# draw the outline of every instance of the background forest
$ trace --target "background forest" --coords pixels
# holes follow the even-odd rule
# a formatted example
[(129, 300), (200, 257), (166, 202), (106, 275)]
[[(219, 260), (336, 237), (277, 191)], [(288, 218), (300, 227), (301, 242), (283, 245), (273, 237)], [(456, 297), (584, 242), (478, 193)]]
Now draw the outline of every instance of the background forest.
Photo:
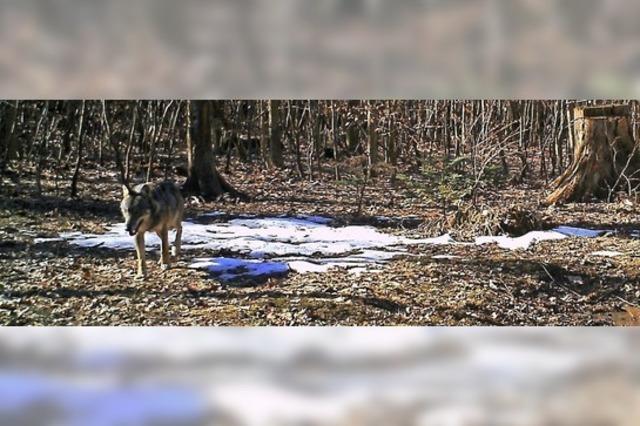
[[(569, 133), (573, 106), (604, 103), (596, 101), (488, 101), (458, 100), (423, 101), (403, 100), (369, 101), (300, 101), (294, 100), (182, 101), (178, 100), (136, 101), (4, 101), (0, 105), (0, 170), (18, 182), (21, 176), (32, 176), (37, 194), (75, 197), (79, 195), (78, 182), (81, 176), (97, 169), (116, 171), (122, 170), (127, 180), (142, 181), (186, 175), (189, 137), (210, 138), (218, 170), (233, 177), (236, 170), (286, 169), (291, 177), (302, 180), (348, 182), (368, 176), (379, 176), (402, 181), (426, 179), (428, 187), (438, 183), (460, 193), (450, 194), (453, 201), (460, 197), (475, 197), (485, 189), (526, 185), (540, 187), (562, 172), (573, 160), (573, 139)], [(631, 123), (634, 140), (638, 131), (638, 102), (618, 101), (631, 106)], [(207, 117), (202, 121), (197, 108), (205, 108)], [(239, 180), (234, 183), (240, 187), (249, 183)], [(43, 176), (51, 186), (43, 185)], [(202, 126), (210, 128), (203, 133)]]
[[(190, 324), (620, 324), (638, 322), (638, 270), (637, 170), (627, 167), (637, 161), (638, 107), (637, 101), (501, 100), (264, 100), (204, 101), (168, 100), (108, 101), (97, 100), (51, 101), (3, 101), (0, 105), (1, 244), (0, 315), (5, 323)], [(68, 244), (65, 236), (109, 234), (121, 219), (118, 209), (122, 183), (134, 184), (167, 179), (178, 182), (187, 198), (187, 219), (192, 223), (212, 223), (220, 228), (249, 218), (280, 222), (305, 215), (332, 221), (327, 230), (337, 234), (362, 225), (369, 232), (385, 232), (411, 245), (398, 252), (368, 252), (366, 247), (353, 247), (329, 261), (313, 250), (284, 259), (256, 251), (277, 274), (230, 284), (186, 263), (163, 274), (153, 271), (146, 283), (133, 282), (133, 253), (99, 241), (89, 249)], [(593, 144), (575, 128), (575, 107), (592, 107), (615, 104), (625, 111), (624, 126), (605, 127)], [(602, 184), (553, 204), (548, 198), (562, 176)], [(240, 259), (233, 243), (212, 251), (232, 270), (255, 271), (253, 259)], [(559, 226), (579, 227), (578, 235), (600, 238), (572, 238), (535, 244), (537, 232), (552, 232)], [(615, 180), (602, 180), (608, 161), (616, 166), (621, 127), (630, 148)], [(349, 255), (382, 269), (354, 274), (343, 268)], [(602, 156), (596, 147), (613, 147), (612, 158)], [(445, 236), (421, 246), (421, 238)], [(501, 234), (512, 240), (484, 240)], [(211, 256), (211, 251), (195, 250), (197, 256)], [(303, 229), (312, 229), (318, 224), (303, 222)], [(307, 264), (303, 274), (293, 265)], [(327, 270), (325, 260), (339, 266)], [(512, 242), (521, 249), (506, 250)], [(582, 165), (576, 154), (590, 161)]]

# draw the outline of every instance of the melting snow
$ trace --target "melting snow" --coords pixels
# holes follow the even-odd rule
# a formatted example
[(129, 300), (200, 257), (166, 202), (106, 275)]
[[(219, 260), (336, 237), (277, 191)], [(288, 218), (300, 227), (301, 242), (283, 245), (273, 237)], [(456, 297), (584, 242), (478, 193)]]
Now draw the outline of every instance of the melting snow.
[[(406, 246), (416, 244), (453, 244), (453, 240), (448, 234), (436, 238), (420, 239), (406, 238), (383, 233), (370, 226), (355, 226), (333, 227), (328, 225), (333, 219), (319, 216), (298, 216), (300, 217), (248, 218), (238, 218), (223, 222), (206, 224), (187, 221), (183, 223), (182, 249), (187, 250), (199, 249), (218, 253), (222, 251), (234, 253), (237, 257), (194, 258), (188, 267), (208, 270), (222, 281), (230, 281), (238, 278), (283, 275), (290, 271), (301, 272), (323, 272), (335, 267), (341, 267), (355, 273), (381, 266), (393, 258), (406, 253)], [(73, 244), (83, 247), (99, 247), (113, 249), (134, 250), (133, 239), (126, 232), (123, 224), (110, 225), (106, 234), (85, 234), (75, 233), (61, 234), (61, 238), (67, 239)], [(157, 249), (161, 242), (155, 234), (147, 233), (145, 247)], [(217, 211), (202, 216), (207, 217), (222, 216)], [(175, 235), (172, 231), (169, 238), (172, 242)]]
[(65, 239), (62, 237), (53, 237), (51, 238), (34, 238), (33, 242), (36, 244), (42, 243), (49, 242), (63, 241)]
[(454, 259), (461, 258), (461, 256), (451, 255), (443, 254), (441, 255), (436, 255), (432, 256), (432, 259), (437, 259), (435, 260), (441, 259), (445, 259), (449, 260)]
[(481, 245), (489, 243), (497, 243), (499, 247), (512, 250), (519, 249), (528, 249), (533, 244), (540, 241), (563, 239), (567, 237), (565, 234), (553, 230), (551, 231), (532, 231), (520, 237), (498, 236), (486, 236), (476, 237), (475, 242), (477, 245)]
[[(233, 253), (233, 257), (194, 258), (190, 261), (189, 268), (206, 269), (223, 281), (228, 281), (243, 277), (250, 278), (283, 275), (290, 271), (301, 273), (312, 272), (324, 272), (331, 268), (341, 267), (355, 273), (378, 268), (397, 256), (406, 255), (408, 246), (420, 244), (435, 245), (466, 244), (455, 242), (449, 234), (434, 238), (410, 238), (386, 234), (371, 226), (330, 226), (332, 219), (319, 216), (273, 217), (265, 218), (243, 217), (215, 223), (200, 223), (202, 218), (223, 217), (224, 213), (212, 212), (201, 216), (194, 221), (184, 221), (183, 226), (182, 248), (187, 251), (197, 249), (219, 253)], [(538, 241), (563, 239), (569, 236), (594, 237), (607, 232), (562, 226), (549, 231), (533, 231), (520, 237), (496, 236), (476, 237), (475, 244), (497, 243), (499, 247), (507, 249), (527, 249)], [(110, 225), (106, 234), (83, 234), (79, 232), (62, 233), (59, 238), (81, 247), (101, 247), (111, 249), (134, 250), (133, 238), (128, 235), (123, 224)], [(147, 233), (146, 238), (146, 248), (159, 249), (160, 241), (156, 234)], [(59, 240), (54, 238), (35, 241), (42, 242)], [(433, 258), (455, 258), (442, 255)], [(173, 232), (169, 234), (172, 242), (174, 237)]]
[(606, 250), (602, 251), (597, 251), (590, 254), (594, 256), (611, 257), (616, 257), (624, 255), (624, 253), (616, 251), (611, 251)]
[(566, 226), (559, 226), (555, 228), (554, 227), (554, 231), (570, 237), (581, 237), (592, 238), (600, 236), (610, 231), (605, 230), (593, 230), (581, 228)]
[(199, 258), (193, 259), (193, 263), (189, 265), (190, 268), (201, 269), (207, 269), (218, 276), (221, 281), (228, 281), (236, 279), (240, 277), (249, 277), (272, 276), (282, 275), (287, 273), (289, 269), (286, 263), (261, 260), (249, 260), (234, 258), (217, 257), (219, 258)]
[(476, 237), (475, 242), (478, 245), (490, 243), (497, 243), (499, 247), (512, 250), (521, 249), (527, 250), (534, 243), (547, 240), (557, 240), (571, 237), (594, 238), (611, 231), (603, 230), (593, 230), (567, 226), (559, 226), (549, 231), (532, 231), (519, 237), (499, 236), (486, 236)]

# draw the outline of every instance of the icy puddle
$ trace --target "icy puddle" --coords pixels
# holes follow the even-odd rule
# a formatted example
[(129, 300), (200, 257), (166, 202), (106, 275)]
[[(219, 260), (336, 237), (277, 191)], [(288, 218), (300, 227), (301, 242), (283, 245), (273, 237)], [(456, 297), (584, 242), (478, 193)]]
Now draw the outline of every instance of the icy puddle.
[[(408, 246), (420, 244), (444, 245), (451, 244), (479, 244), (496, 243), (504, 249), (528, 249), (534, 242), (572, 237), (595, 237), (607, 232), (565, 227), (559, 227), (549, 231), (534, 231), (516, 238), (506, 236), (490, 237), (477, 237), (474, 243), (457, 243), (448, 234), (435, 238), (409, 238), (386, 234), (371, 226), (331, 226), (332, 219), (318, 216), (280, 217), (259, 218), (251, 217), (234, 218), (225, 222), (206, 223), (222, 213), (214, 212), (183, 223), (182, 260), (188, 259), (189, 267), (208, 270), (222, 281), (285, 275), (291, 271), (299, 273), (312, 272), (324, 272), (331, 268), (342, 267), (353, 273), (378, 269), (395, 257), (406, 254)], [(59, 239), (41, 239), (37, 242), (64, 240), (81, 247), (97, 247), (119, 250), (134, 250), (133, 238), (126, 233), (123, 224), (113, 224), (105, 234), (61, 233)], [(230, 257), (211, 257), (189, 258), (189, 251), (195, 249), (209, 251), (213, 253), (232, 253)], [(159, 249), (160, 241), (156, 234), (147, 233), (146, 238), (146, 249)], [(169, 234), (172, 242), (174, 237), (173, 232)]]

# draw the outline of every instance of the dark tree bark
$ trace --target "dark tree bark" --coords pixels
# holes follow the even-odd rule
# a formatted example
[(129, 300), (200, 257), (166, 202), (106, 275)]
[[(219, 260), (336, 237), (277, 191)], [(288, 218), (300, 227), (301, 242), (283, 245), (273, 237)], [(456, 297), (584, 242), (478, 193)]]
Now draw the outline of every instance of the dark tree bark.
[(575, 201), (583, 201), (591, 196), (600, 197), (611, 195), (617, 188), (635, 186), (640, 178), (640, 154), (633, 138), (629, 124), (630, 112), (628, 106), (614, 106), (580, 107), (574, 109), (574, 122), (573, 137), (575, 145), (573, 162), (566, 171), (551, 184), (556, 188), (545, 201), (550, 204)]
[[(52, 114), (53, 116), (49, 117), (50, 106), (49, 101), (46, 101), (42, 111), (42, 114), (38, 122), (34, 136), (34, 139), (39, 137), (39, 140), (36, 155), (36, 192), (39, 197), (42, 193), (42, 183), (41, 185), (42, 172), (45, 160), (48, 155), (49, 143), (51, 137), (57, 126), (60, 117)], [(40, 131), (42, 125), (44, 129)], [(47, 118), (50, 121), (47, 123)]]
[(17, 116), (17, 112), (19, 105), (19, 101), (15, 101), (13, 105), (9, 104), (8, 101), (3, 116), (3, 127), (2, 138), (0, 141), (0, 172), (2, 172), (10, 161), (14, 160), (17, 156), (17, 143), (15, 135)]
[[(345, 119), (347, 120), (346, 135), (346, 140), (347, 150), (349, 154), (356, 154), (356, 150), (358, 149), (360, 143), (359, 138), (359, 127), (357, 122), (354, 118), (358, 113), (359, 105), (360, 101), (356, 100), (350, 100), (347, 104), (347, 110)], [(353, 115), (349, 121), (349, 112)]]
[(131, 160), (131, 153), (133, 146), (135, 132), (138, 115), (138, 103), (135, 103), (132, 107), (132, 119), (129, 132), (124, 162), (124, 178), (125, 182), (129, 181), (130, 174)]
[(311, 100), (309, 105), (310, 115), (311, 137), (313, 148), (313, 156), (316, 164), (315, 165), (318, 172), (318, 178), (322, 178), (321, 159), (321, 155), (323, 147), (321, 128), (321, 114), (319, 100)]
[(374, 114), (373, 113), (374, 106), (370, 100), (367, 104), (367, 125), (368, 137), (367, 154), (369, 170), (369, 174), (373, 173), (373, 167), (379, 162), (378, 155), (378, 139), (375, 127), (376, 127), (376, 123)]
[[(174, 101), (169, 101), (165, 106), (159, 121), (154, 124), (153, 129), (152, 135), (150, 141), (149, 156), (147, 166), (146, 180), (149, 181), (151, 180), (155, 157), (158, 143), (162, 135), (164, 123), (168, 112), (170, 108)], [(156, 102), (155, 107), (159, 107), (161, 102)], [(154, 113), (154, 118), (156, 118), (157, 110)]]
[(78, 153), (76, 159), (76, 163), (71, 180), (71, 196), (74, 197), (78, 194), (78, 179), (80, 176), (80, 166), (82, 163), (82, 138), (84, 130), (82, 126), (84, 122), (84, 117), (85, 101), (83, 100), (80, 109), (79, 117), (78, 122), (78, 127), (76, 131), (77, 144), (78, 148)]
[(71, 142), (74, 126), (75, 128), (75, 105), (71, 102), (67, 102), (64, 106), (64, 115), (59, 126), (63, 129), (62, 140), (58, 153), (58, 164), (64, 161), (64, 168), (68, 167), (68, 162), (70, 158), (71, 148)]
[(281, 119), (280, 116), (280, 100), (268, 100), (269, 122), (269, 155), (270, 165), (273, 167), (282, 168), (284, 165), (283, 156)]
[(222, 101), (192, 101), (191, 108), (194, 112), (194, 118), (190, 136), (187, 140), (189, 152), (188, 177), (183, 186), (182, 190), (185, 195), (199, 195), (208, 201), (217, 199), (226, 192), (237, 198), (246, 198), (246, 195), (235, 189), (219, 174), (215, 167), (214, 156), (212, 145), (211, 117), (219, 123), (223, 109)]

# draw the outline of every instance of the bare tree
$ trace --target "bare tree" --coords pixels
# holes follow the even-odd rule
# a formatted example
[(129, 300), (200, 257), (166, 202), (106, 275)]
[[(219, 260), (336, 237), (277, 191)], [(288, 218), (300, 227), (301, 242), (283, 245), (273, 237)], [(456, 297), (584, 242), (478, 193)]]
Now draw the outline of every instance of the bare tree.
[(215, 160), (212, 145), (211, 116), (216, 123), (220, 120), (223, 109), (222, 101), (204, 101), (200, 100), (190, 102), (195, 117), (191, 130), (191, 134), (187, 139), (189, 152), (188, 177), (182, 188), (185, 194), (193, 194), (202, 196), (206, 200), (215, 200), (226, 192), (235, 197), (245, 199), (246, 195), (237, 190), (226, 181), (218, 172), (215, 166)]
[(268, 100), (269, 122), (269, 162), (272, 167), (280, 168), (284, 166), (282, 140), (281, 138), (282, 134), (280, 112), (280, 100)]
[(71, 197), (76, 197), (78, 190), (78, 181), (80, 173), (80, 169), (82, 160), (83, 144), (83, 126), (84, 122), (85, 106), (85, 101), (81, 100), (80, 111), (78, 117), (77, 129), (75, 133), (76, 139), (76, 144), (77, 148), (76, 159), (74, 170), (71, 181), (70, 192)]

